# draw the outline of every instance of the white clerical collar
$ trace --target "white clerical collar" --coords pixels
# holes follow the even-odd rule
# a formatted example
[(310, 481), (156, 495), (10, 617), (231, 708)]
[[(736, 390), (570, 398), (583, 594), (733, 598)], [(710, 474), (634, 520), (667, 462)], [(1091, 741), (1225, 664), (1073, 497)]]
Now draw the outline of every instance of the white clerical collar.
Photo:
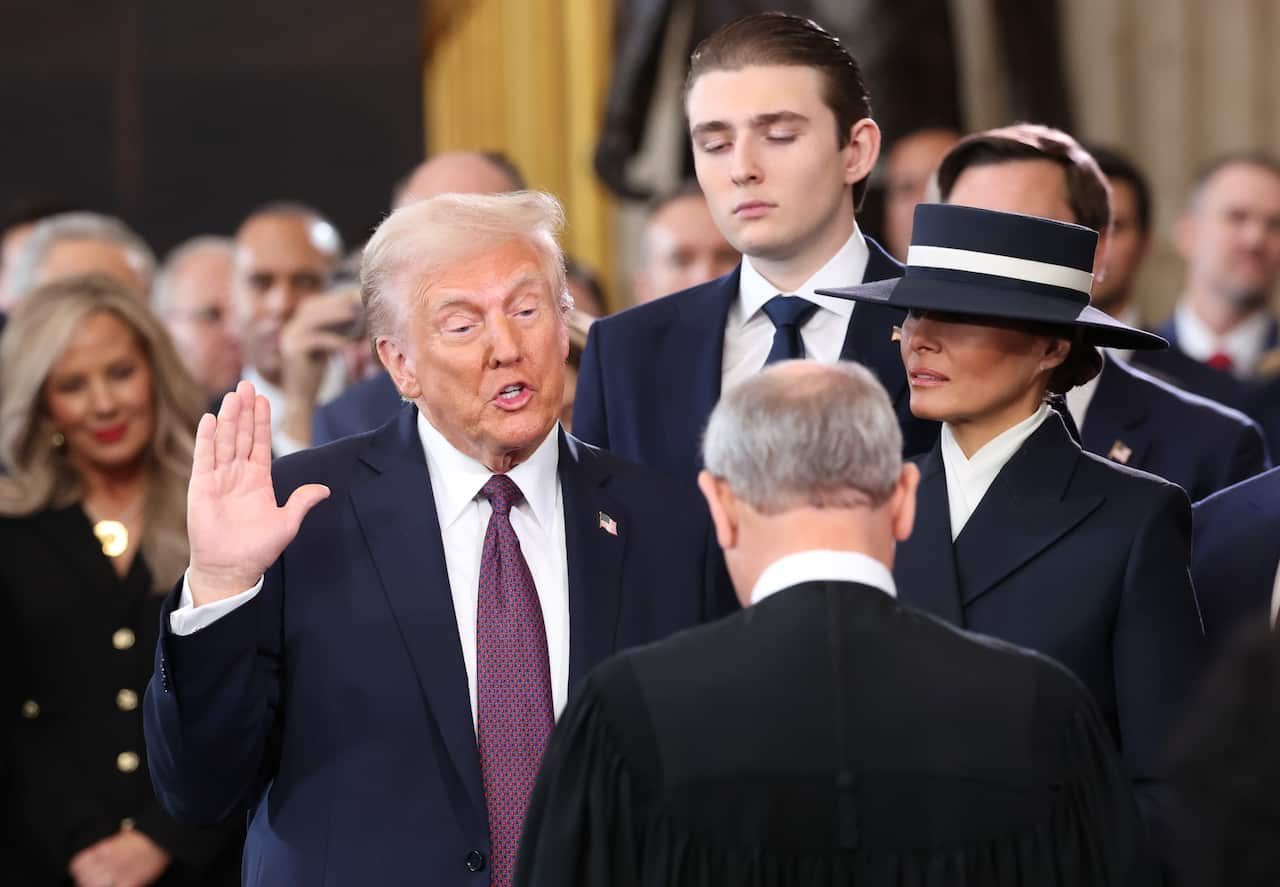
[[(458, 451), (419, 411), (417, 422), (419, 435), (423, 446), (437, 499), (435, 504), (442, 530), (453, 524), (476, 497), (494, 473), (480, 462)], [(550, 527), (557, 498), (559, 443), (559, 423), (557, 423), (529, 458), (506, 473), (521, 491), (538, 524), (543, 527)]]
[(969, 457), (965, 456), (956, 439), (949, 424), (944, 423), (940, 434), (940, 446), (946, 475), (953, 542), (957, 537), (1001, 470), (1029, 438), (1052, 413), (1052, 407), (1042, 403), (1038, 410), (1030, 416), (1002, 432)]
[(795, 295), (806, 299), (846, 319), (850, 317), (855, 305), (851, 300), (814, 294), (817, 289), (842, 287), (862, 282), (869, 259), (869, 248), (855, 221), (853, 233), (837, 253), (797, 289), (784, 293), (762, 276), (749, 257), (744, 257), (741, 264), (739, 291), (739, 300), (742, 324), (747, 323), (763, 308), (764, 304), (777, 295)]
[(892, 597), (896, 597), (896, 587), (891, 573), (885, 564), (859, 552), (815, 549), (787, 555), (772, 563), (761, 573), (751, 592), (751, 604), (755, 604), (776, 593), (802, 583), (830, 581), (860, 583), (880, 589)]
[(1259, 310), (1222, 336), (1217, 335), (1204, 324), (1184, 297), (1177, 305), (1174, 315), (1174, 326), (1178, 347), (1188, 355), (1199, 361), (1204, 362), (1217, 353), (1224, 353), (1231, 358), (1235, 375), (1247, 375), (1251, 373), (1265, 350), (1271, 319), (1267, 311)]

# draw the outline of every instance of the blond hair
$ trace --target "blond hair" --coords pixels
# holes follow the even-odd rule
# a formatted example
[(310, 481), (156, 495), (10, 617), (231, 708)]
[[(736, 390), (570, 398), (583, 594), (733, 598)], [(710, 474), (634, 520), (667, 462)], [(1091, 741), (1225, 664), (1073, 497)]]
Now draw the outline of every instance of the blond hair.
[(125, 285), (100, 274), (57, 280), (34, 290), (15, 310), (0, 340), (0, 458), (10, 475), (0, 479), (0, 515), (23, 516), (47, 509), (68, 507), (80, 501), (84, 494), (83, 482), (64, 450), (53, 443), (54, 427), (45, 407), (44, 390), (50, 371), (84, 321), (98, 313), (110, 313), (131, 330), (150, 367), (155, 430), (143, 456), (147, 478), (144, 533), (141, 546), (157, 592), (166, 592), (181, 575), (189, 557), (186, 533), (186, 494), (191, 470), (195, 428), (203, 408), (202, 394), (187, 372), (162, 325)]

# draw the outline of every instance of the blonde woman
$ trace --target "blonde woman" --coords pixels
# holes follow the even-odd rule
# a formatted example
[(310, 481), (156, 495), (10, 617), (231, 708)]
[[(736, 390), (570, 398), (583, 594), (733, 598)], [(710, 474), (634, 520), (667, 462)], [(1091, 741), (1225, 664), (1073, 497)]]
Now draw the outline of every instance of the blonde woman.
[(159, 323), (126, 287), (98, 276), (66, 279), (35, 290), (13, 314), (0, 342), (0, 456), (8, 476), (0, 479), (0, 611), (10, 639), (0, 654), (0, 789), (6, 821), (0, 839), (0, 866), (9, 884), (238, 884), (238, 827), (199, 830), (178, 825), (159, 809), (150, 783), (143, 740), (141, 696), (149, 678), (163, 593), (179, 578), (186, 564), (185, 497), (202, 398)]

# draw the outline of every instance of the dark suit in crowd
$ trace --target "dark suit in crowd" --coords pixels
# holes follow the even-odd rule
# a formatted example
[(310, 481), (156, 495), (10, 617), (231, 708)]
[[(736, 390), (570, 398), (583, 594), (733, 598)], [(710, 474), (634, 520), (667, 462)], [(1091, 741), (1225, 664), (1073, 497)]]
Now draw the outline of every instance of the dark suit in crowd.
[(1280, 557), (1280, 469), (1275, 469), (1224, 490), (1197, 504), (1193, 510), (1193, 541), (1192, 572), (1205, 621), (1206, 632), (1211, 648), (1220, 652), (1235, 634), (1251, 624), (1256, 630), (1271, 620), (1271, 603)]
[(826, 581), (796, 584), (726, 619), (612, 659), (589, 677), (553, 734), (529, 808), (516, 883), (525, 887), (668, 885), (913, 885), (927, 887), (1026, 885), (1129, 885), (1146, 883), (1141, 828), (1129, 787), (1093, 702), (1075, 677), (1046, 657), (954, 629), (866, 584)]
[(4, 822), (0, 845), (0, 881), (11, 887), (70, 884), (67, 866), (78, 852), (128, 827), (139, 831), (174, 858), (159, 885), (239, 885), (242, 820), (206, 830), (178, 824), (160, 807), (150, 781), (140, 699), (150, 677), (163, 597), (154, 594), (151, 573), (140, 553), (123, 579), (116, 574), (81, 507), (73, 506), (0, 521), (0, 615), (9, 637), (0, 652), (0, 788)]
[[(298, 535), (268, 572), (258, 596), (188, 637), (162, 634), (146, 710), (154, 777), (162, 802), (180, 818), (201, 821), (250, 811), (244, 873), (246, 884), (488, 885), (488, 821), (468, 685), (433, 494), (413, 407), (405, 406), (396, 418), (378, 430), (278, 460), (273, 466), (274, 487), (281, 502), (302, 483), (324, 481), (333, 494), (309, 513)], [(569, 687), (576, 685), (591, 667), (617, 651), (719, 616), (733, 605), (726, 573), (698, 494), (560, 433), (558, 471), (563, 499), (570, 621)], [(162, 611), (166, 621), (178, 598), (176, 589)], [(602, 515), (611, 516), (616, 533), (604, 531)]]
[(1081, 445), (1088, 451), (1181, 485), (1193, 502), (1269, 468), (1271, 463), (1263, 435), (1256, 423), (1239, 411), (1183, 391), (1106, 355), (1100, 379), (1081, 429)]
[[(596, 321), (591, 327), (578, 378), (574, 410), (574, 433), (588, 442), (682, 480), (693, 481), (701, 467), (699, 448), (702, 431), (721, 392), (724, 335), (728, 314), (739, 293), (739, 269), (724, 277)], [(860, 304), (852, 314), (840, 358), (858, 361), (872, 370), (888, 391), (903, 430), (905, 452), (910, 455), (927, 451), (937, 437), (938, 423), (919, 420), (910, 414), (908, 389), (898, 345), (892, 339), (892, 331), (905, 314), (896, 309)], [(867, 282), (901, 277), (903, 267), (868, 237), (869, 258), (864, 277)]]
[(1154, 476), (1116, 466), (1081, 450), (1055, 416), (1050, 416), (1002, 469), (953, 543), (945, 470), (939, 447), (922, 460), (915, 530), (898, 549), (894, 573), (901, 600), (956, 625), (1047, 654), (1071, 669), (1092, 692), (1119, 749), (1142, 800), (1151, 784), (1163, 779), (1162, 748), (1205, 659), (1205, 643), (1187, 561), (1190, 544), (1190, 505), (1183, 490)]
[(404, 402), (387, 372), (380, 372), (370, 378), (361, 381), (327, 403), (318, 406), (313, 415), (311, 445), (318, 446), (347, 436), (379, 428), (395, 415)]

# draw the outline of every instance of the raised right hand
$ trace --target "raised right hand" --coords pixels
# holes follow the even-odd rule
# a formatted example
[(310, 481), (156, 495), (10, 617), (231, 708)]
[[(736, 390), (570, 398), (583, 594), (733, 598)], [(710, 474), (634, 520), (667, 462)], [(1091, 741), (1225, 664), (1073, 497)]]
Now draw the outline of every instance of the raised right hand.
[(296, 489), (283, 507), (277, 506), (270, 472), (271, 456), (270, 407), (248, 381), (241, 381), (236, 390), (225, 396), (217, 417), (206, 413), (198, 425), (189, 491), (187, 518), (191, 562), (187, 580), (196, 607), (229, 597), (251, 588), (297, 534), (303, 518), (313, 506), (329, 496), (329, 488), (319, 484), (307, 484)]

